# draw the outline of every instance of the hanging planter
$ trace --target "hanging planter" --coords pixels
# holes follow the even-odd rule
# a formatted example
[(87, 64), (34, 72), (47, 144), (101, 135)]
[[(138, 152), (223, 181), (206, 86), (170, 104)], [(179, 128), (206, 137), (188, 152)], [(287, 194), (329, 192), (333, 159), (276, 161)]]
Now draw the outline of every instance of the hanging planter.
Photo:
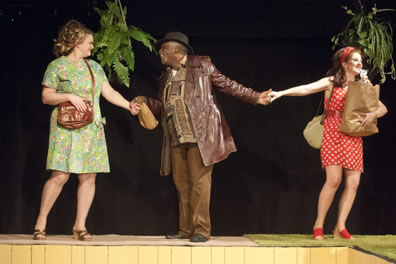
[(392, 27), (389, 22), (382, 21), (378, 18), (377, 14), (382, 12), (395, 11), (394, 9), (377, 9), (375, 4), (370, 13), (365, 14), (363, 6), (359, 1), (360, 8), (356, 13), (344, 6), (341, 7), (346, 10), (346, 13), (352, 17), (342, 32), (332, 37), (331, 41), (334, 43), (333, 48), (351, 46), (357, 47), (361, 49), (367, 58), (366, 62), (370, 67), (369, 76), (374, 77), (379, 74), (381, 84), (386, 81), (386, 75), (389, 75), (392, 79), (396, 79), (396, 75), (393, 57), (392, 56), (393, 52)]
[(126, 15), (127, 9), (122, 7), (121, 0), (116, 0), (113, 2), (106, 2), (107, 10), (102, 10), (98, 8), (94, 8), (95, 12), (99, 13), (101, 29), (95, 34), (94, 33), (95, 45), (93, 53), (111, 79), (114, 72), (124, 85), (128, 87), (130, 86), (130, 72), (134, 72), (135, 62), (135, 58), (132, 46), (132, 42), (133, 40), (141, 42), (146, 47), (152, 51), (153, 45), (155, 38), (148, 34), (133, 26), (128, 26), (126, 22)]

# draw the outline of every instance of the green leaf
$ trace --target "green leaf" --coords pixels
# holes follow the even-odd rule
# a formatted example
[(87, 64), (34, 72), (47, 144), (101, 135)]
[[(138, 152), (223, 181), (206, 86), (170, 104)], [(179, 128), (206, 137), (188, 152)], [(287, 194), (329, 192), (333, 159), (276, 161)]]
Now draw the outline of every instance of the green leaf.
[(135, 63), (135, 59), (134, 54), (132, 50), (132, 48), (127, 47), (123, 47), (121, 50), (121, 56), (124, 61), (125, 61), (128, 66), (128, 67), (132, 72), (134, 71)]
[(129, 30), (129, 36), (138, 41), (142, 43), (143, 43), (143, 45), (150, 49), (151, 52), (152, 50), (153, 44), (152, 44), (156, 39), (154, 38), (150, 35), (134, 27), (130, 27)]
[(122, 37), (122, 32), (118, 31), (118, 33), (116, 30), (116, 34), (113, 34), (112, 38), (108, 40), (108, 52), (110, 53), (114, 53), (117, 49), (118, 51), (121, 41)]
[(367, 36), (367, 32), (357, 32), (357, 36), (358, 35), (360, 39), (365, 39)]
[(396, 11), (395, 9), (377, 9), (376, 11), (377, 13), (382, 12), (392, 11)]
[(129, 87), (129, 82), (130, 80), (129, 75), (128, 68), (123, 65), (118, 58), (115, 58), (112, 65), (113, 65), (113, 68), (120, 80), (128, 87)]

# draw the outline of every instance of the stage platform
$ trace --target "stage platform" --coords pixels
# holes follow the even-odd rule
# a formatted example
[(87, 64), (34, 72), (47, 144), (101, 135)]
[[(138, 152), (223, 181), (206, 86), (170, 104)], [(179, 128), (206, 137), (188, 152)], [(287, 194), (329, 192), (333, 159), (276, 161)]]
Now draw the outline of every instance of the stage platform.
[(261, 247), (247, 238), (243, 237), (212, 237), (210, 241), (203, 243), (193, 243), (186, 240), (168, 240), (161, 236), (131, 236), (109, 235), (94, 235), (92, 241), (85, 242), (73, 240), (71, 235), (48, 235), (47, 240), (41, 241), (32, 240), (32, 235), (8, 235), (0, 235), (0, 264), (268, 264), (378, 264), (393, 263), (377, 256), (348, 247)]

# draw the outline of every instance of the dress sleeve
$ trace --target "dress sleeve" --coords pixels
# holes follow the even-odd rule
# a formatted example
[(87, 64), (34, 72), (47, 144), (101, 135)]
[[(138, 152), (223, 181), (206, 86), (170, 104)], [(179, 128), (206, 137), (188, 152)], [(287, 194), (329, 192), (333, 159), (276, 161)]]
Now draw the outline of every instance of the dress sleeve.
[(58, 71), (57, 70), (56, 62), (54, 61), (48, 65), (43, 78), (42, 85), (47, 87), (56, 89), (58, 88), (59, 80), (57, 74)]

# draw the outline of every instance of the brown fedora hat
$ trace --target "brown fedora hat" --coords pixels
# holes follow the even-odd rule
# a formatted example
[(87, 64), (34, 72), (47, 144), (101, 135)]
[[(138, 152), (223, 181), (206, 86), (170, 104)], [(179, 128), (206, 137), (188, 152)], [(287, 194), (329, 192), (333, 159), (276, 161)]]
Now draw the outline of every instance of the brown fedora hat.
[(179, 32), (170, 32), (166, 33), (165, 37), (157, 41), (154, 45), (156, 51), (158, 52), (161, 47), (162, 44), (166, 42), (173, 41), (177, 42), (181, 44), (187, 48), (189, 53), (192, 54), (194, 54), (195, 53), (193, 49), (189, 44), (189, 40), (187, 36), (183, 33)]

